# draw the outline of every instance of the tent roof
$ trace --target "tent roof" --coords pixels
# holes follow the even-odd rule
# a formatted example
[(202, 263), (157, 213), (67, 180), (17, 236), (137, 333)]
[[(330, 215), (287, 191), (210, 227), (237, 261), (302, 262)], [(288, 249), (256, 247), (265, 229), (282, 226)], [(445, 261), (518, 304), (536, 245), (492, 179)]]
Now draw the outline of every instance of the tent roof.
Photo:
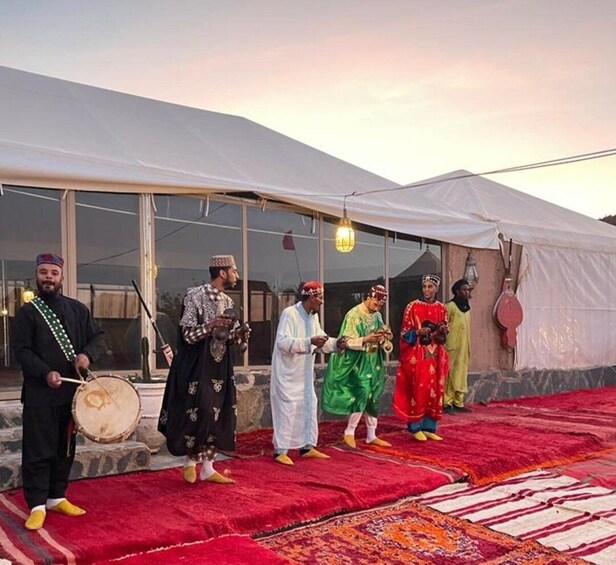
[[(7, 68), (0, 66), (0, 182), (8, 184), (89, 190), (194, 194), (249, 192), (340, 217), (345, 194), (380, 188), (394, 188), (396, 184), (244, 118), (191, 108), (111, 91)], [(409, 200), (407, 191), (398, 191), (388, 200), (358, 196), (346, 200), (350, 220), (389, 230), (474, 247), (496, 248), (498, 244), (496, 226), (419, 195)]]
[(408, 189), (415, 195), (427, 196), (445, 203), (454, 208), (465, 212), (479, 219), (495, 222), (500, 232), (507, 239), (513, 239), (516, 243), (542, 245), (575, 249), (616, 252), (616, 227), (532, 196), (480, 176), (473, 176), (466, 178), (451, 178), (472, 174), (465, 170), (459, 170), (416, 183), (430, 183)]

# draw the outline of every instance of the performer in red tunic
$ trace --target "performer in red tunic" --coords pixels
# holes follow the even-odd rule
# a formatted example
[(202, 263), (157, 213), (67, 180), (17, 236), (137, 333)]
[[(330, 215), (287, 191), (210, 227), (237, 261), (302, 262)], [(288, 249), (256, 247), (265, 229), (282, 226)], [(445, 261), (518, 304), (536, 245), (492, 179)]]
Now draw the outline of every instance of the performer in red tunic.
[(442, 415), (444, 386), (449, 364), (448, 354), (444, 346), (447, 332), (447, 308), (435, 298), (441, 281), (437, 275), (424, 275), (422, 279), (422, 291), (423, 297), (408, 304), (404, 314), (401, 331), (399, 363), (393, 400), (393, 408), (396, 414), (407, 422), (408, 429), (416, 440), (421, 441), (442, 439), (436, 432), (437, 422)]

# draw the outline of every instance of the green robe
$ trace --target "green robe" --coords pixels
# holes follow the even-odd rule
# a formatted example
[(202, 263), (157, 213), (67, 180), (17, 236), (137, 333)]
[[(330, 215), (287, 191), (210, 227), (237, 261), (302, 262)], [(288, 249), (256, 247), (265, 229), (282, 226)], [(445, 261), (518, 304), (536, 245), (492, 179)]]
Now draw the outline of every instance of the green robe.
[[(324, 379), (322, 395), (322, 409), (333, 414), (346, 415), (358, 412), (365, 412), (372, 416), (378, 416), (380, 400), (384, 388), (385, 354), (380, 347), (374, 353), (366, 351), (368, 344), (360, 350), (345, 349), (343, 353), (335, 353), (330, 356)], [(349, 310), (344, 319), (339, 335), (351, 338), (360, 338), (372, 333), (385, 324), (379, 311), (371, 314), (363, 303)]]
[(445, 346), (449, 354), (450, 362), (450, 368), (445, 388), (444, 401), (445, 406), (455, 405), (459, 407), (463, 406), (464, 395), (467, 391), (467, 379), (470, 356), (470, 333), (471, 319), (470, 311), (462, 312), (452, 300), (446, 304), (448, 315), (449, 332)]

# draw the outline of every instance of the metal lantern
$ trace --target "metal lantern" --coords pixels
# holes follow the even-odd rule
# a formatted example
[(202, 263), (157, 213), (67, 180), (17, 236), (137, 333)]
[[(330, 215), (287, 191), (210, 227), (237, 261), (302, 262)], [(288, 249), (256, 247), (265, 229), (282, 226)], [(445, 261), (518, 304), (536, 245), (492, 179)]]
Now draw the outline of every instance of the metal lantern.
[(346, 253), (352, 251), (355, 245), (355, 234), (350, 221), (347, 216), (346, 206), (343, 210), (343, 216), (339, 225), (336, 231), (336, 235), (335, 242), (336, 248), (339, 252)]
[(468, 283), (471, 290), (474, 288), (479, 281), (479, 277), (476, 266), (476, 262), (472, 254), (473, 253), (469, 249), (466, 261), (465, 268), (464, 278)]

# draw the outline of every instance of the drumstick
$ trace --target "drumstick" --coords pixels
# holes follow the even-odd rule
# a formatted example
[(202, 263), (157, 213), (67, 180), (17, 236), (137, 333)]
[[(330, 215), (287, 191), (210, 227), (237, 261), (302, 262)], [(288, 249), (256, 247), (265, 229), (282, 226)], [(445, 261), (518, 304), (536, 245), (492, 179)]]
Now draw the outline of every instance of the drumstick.
[(79, 385), (84, 384), (87, 382), (85, 380), (81, 380), (75, 379), (70, 378), (60, 377), (61, 381), (72, 382), (70, 383), (81, 384)]

